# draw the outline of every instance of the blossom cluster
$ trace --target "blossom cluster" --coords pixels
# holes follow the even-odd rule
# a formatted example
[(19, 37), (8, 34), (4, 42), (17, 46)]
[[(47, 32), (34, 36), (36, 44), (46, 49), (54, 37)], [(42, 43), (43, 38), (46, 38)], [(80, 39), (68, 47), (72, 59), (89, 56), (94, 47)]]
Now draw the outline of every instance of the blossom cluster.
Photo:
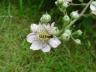
[(61, 43), (61, 42), (55, 35), (57, 32), (57, 27), (54, 26), (55, 22), (54, 22), (51, 24), (47, 23), (51, 20), (51, 16), (50, 15), (46, 13), (47, 14), (42, 15), (41, 19), (40, 17), (40, 22), (37, 26), (37, 24), (32, 24), (31, 27), (31, 33), (27, 35), (27, 41), (33, 44), (30, 46), (30, 49), (35, 50), (42, 50), (44, 52), (49, 52), (51, 50), (51, 46), (53, 48), (57, 48)]
[(31, 24), (31, 33), (27, 35), (27, 40), (30, 44), (31, 43), (30, 49), (35, 50), (42, 50), (44, 52), (50, 52), (51, 48), (57, 48), (61, 43), (62, 45), (62, 41), (69, 41), (70, 39), (74, 41), (75, 43), (79, 45), (81, 44), (81, 40), (77, 38), (74, 37), (77, 36), (77, 37), (81, 35), (82, 35), (83, 32), (79, 29), (73, 32), (72, 27), (72, 26), (84, 13), (89, 6), (90, 6), (90, 12), (95, 15), (96, 15), (96, 1), (91, 1), (87, 4), (85, 6), (84, 11), (83, 9), (81, 13), (79, 13), (79, 10), (72, 11), (69, 16), (67, 13), (67, 7), (68, 7), (72, 4), (72, 0), (58, 0), (56, 1), (55, 2), (56, 6), (58, 7), (60, 11), (65, 15), (62, 17), (63, 23), (62, 29), (59, 30), (58, 27), (55, 26), (55, 22), (49, 23), (51, 20), (51, 15), (47, 13), (46, 13), (41, 16), (39, 24), (34, 24), (36, 23)]

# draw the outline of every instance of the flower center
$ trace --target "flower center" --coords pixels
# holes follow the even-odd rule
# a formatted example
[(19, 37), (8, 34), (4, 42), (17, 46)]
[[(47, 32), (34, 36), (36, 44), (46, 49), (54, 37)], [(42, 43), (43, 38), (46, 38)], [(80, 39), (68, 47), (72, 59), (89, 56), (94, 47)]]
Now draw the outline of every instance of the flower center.
[(40, 40), (42, 42), (48, 42), (49, 39), (54, 37), (52, 36), (54, 35), (49, 34), (49, 33), (45, 26), (44, 25), (40, 25), (37, 32), (38, 40)]
[(36, 34), (38, 34), (38, 39), (43, 42), (47, 42), (49, 39), (53, 37), (53, 35), (50, 35), (47, 31), (43, 30), (41, 31), (40, 31)]

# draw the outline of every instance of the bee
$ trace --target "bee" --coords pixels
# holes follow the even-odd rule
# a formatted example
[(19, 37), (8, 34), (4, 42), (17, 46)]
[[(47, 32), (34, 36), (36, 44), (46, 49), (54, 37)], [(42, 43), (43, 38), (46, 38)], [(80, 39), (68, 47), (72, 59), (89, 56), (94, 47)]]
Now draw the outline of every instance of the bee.
[(39, 41), (40, 40), (44, 42), (49, 40), (47, 39), (53, 38), (53, 35), (49, 34), (45, 27), (42, 27), (38, 32)]
[(53, 35), (44, 34), (40, 34), (42, 35), (39, 35), (39, 40), (43, 42), (45, 42), (49, 40), (51, 38), (53, 38)]
[(38, 36), (41, 38), (49, 38), (47, 39), (52, 38), (53, 38), (53, 35), (43, 34)]

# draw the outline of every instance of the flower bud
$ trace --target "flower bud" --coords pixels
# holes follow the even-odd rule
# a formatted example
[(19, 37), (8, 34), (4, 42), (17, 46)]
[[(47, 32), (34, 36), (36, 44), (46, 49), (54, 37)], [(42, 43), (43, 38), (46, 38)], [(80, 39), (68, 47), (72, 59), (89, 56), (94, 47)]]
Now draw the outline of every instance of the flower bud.
[(56, 6), (58, 3), (56, 0), (55, 2)]
[(65, 22), (69, 22), (70, 21), (70, 17), (66, 14), (63, 18), (64, 23)]
[(71, 30), (67, 29), (66, 29), (62, 36), (64, 40), (68, 41), (70, 39), (71, 35)]
[(79, 45), (81, 44), (81, 40), (79, 39), (75, 39), (74, 42)]
[(63, 0), (58, 0), (54, 3), (57, 5), (59, 5), (63, 3), (65, 1)]
[(65, 32), (66, 33), (69, 35), (71, 35), (71, 30), (70, 29), (66, 29)]
[(82, 35), (82, 31), (81, 30), (77, 30), (76, 34), (77, 32), (77, 35)]
[(61, 31), (57, 28), (56, 28), (53, 34), (54, 35), (58, 35), (60, 32)]
[(62, 4), (63, 8), (67, 8), (69, 6), (68, 3), (69, 2), (63, 2), (63, 6)]
[(74, 11), (71, 13), (71, 17), (75, 19), (80, 17), (79, 13), (77, 12), (79, 11)]
[(68, 41), (70, 39), (70, 35), (66, 33), (63, 33), (62, 38), (66, 41)]
[(50, 15), (46, 13), (45, 15), (44, 13), (40, 19), (40, 20), (42, 23), (46, 23), (50, 21), (51, 21), (51, 16)]

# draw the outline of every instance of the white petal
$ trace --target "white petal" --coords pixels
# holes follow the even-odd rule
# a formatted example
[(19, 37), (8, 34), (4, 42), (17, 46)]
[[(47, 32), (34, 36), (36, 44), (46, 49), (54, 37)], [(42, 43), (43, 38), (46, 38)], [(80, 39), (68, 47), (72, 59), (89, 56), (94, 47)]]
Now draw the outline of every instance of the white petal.
[(92, 11), (93, 14), (96, 15), (96, 11)]
[(38, 50), (42, 48), (42, 44), (38, 41), (34, 41), (30, 47), (30, 49), (34, 50)]
[(59, 39), (57, 38), (52, 38), (49, 40), (49, 44), (54, 48), (58, 47), (61, 43)]
[(55, 23), (54, 21), (51, 25), (51, 27), (54, 27)]
[(93, 5), (90, 5), (90, 7), (91, 11), (95, 11), (96, 9)]
[(30, 44), (31, 43), (35, 40), (36, 40), (36, 34), (32, 33), (31, 33), (27, 35), (27, 40)]
[(56, 32), (56, 27), (54, 26), (55, 22), (54, 22), (50, 25), (51, 24), (47, 24), (45, 27), (47, 30), (49, 34), (54, 34), (55, 30)]
[(41, 25), (40, 23), (38, 26), (38, 32), (41, 32), (44, 31), (42, 32), (46, 31), (46, 30), (43, 24)]
[(46, 46), (44, 46), (41, 50), (44, 52), (50, 52), (51, 48), (50, 46), (46, 44)]
[(90, 6), (90, 8), (92, 11), (96, 11), (96, 1), (93, 1)]
[(36, 32), (38, 27), (39, 26), (35, 24), (31, 24), (31, 28), (32, 32)]
[(48, 24), (43, 26), (47, 29), (51, 28), (50, 27), (50, 24)]

